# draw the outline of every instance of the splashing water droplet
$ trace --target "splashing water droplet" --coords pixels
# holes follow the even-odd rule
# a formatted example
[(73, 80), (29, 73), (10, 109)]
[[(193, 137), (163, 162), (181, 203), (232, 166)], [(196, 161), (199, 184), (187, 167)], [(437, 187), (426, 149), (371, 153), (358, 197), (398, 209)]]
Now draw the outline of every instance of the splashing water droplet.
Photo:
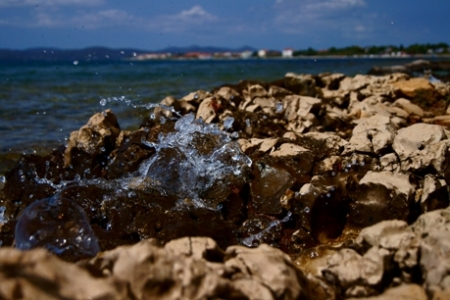
[(283, 110), (283, 104), (281, 102), (277, 102), (275, 105), (275, 109), (276, 113), (281, 113)]
[(217, 125), (209, 125), (195, 119), (194, 114), (189, 114), (179, 119), (175, 124), (175, 132), (159, 135), (157, 143), (152, 143), (142, 140), (145, 145), (155, 148), (157, 154), (141, 164), (140, 171), (142, 181), (165, 194), (175, 195), (180, 199), (191, 199), (195, 206), (216, 210), (217, 204), (223, 201), (231, 192), (226, 182), (232, 181), (239, 187), (245, 180), (245, 174), (252, 162), (246, 155), (241, 152), (239, 146), (233, 142), (227, 133), (219, 129)]
[(99, 103), (100, 103), (101, 106), (105, 106), (107, 104), (107, 100), (105, 99), (101, 99)]
[(0, 206), (0, 224), (4, 224), (8, 222), (8, 220), (9, 219), (5, 218), (5, 214), (6, 208), (5, 206)]
[(234, 122), (234, 118), (232, 117), (228, 117), (224, 120), (223, 125), (224, 129), (227, 130), (232, 128)]
[(74, 60), (73, 63), (73, 65), (78, 65), (79, 63), (79, 61), (78, 60)]
[(41, 200), (33, 203), (26, 208), (19, 218), (15, 228), (15, 235), (16, 247), (22, 250), (26, 250), (38, 247), (43, 247), (54, 253), (61, 255), (68, 255), (72, 257), (83, 257), (96, 255), (100, 250), (97, 239), (89, 224), (89, 222), (83, 210), (74, 202), (68, 199), (55, 195), (54, 197)]

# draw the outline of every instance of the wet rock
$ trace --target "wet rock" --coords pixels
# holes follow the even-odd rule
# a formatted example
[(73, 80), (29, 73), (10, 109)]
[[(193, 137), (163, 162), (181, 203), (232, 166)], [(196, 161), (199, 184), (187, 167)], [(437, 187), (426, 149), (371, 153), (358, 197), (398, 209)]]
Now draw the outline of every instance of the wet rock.
[(396, 132), (395, 128), (390, 121), (390, 118), (379, 115), (375, 115), (361, 122), (353, 129), (353, 133), (350, 141), (351, 147), (355, 147), (356, 151), (379, 154), (386, 150), (392, 143)]
[(77, 150), (88, 154), (94, 157), (98, 156), (107, 155), (115, 146), (116, 139), (120, 132), (120, 128), (116, 118), (110, 109), (100, 113), (98, 113), (91, 117), (87, 124), (85, 126), (81, 127), (79, 131), (75, 131), (71, 133), (64, 157), (64, 166), (74, 165), (77, 163), (71, 161), (76, 155)]
[(278, 215), (282, 212), (282, 207), (280, 201), (280, 199), (295, 182), (295, 178), (281, 165), (274, 164), (269, 161), (262, 160), (254, 162), (253, 167), (253, 173), (252, 171), (253, 178), (250, 182), (250, 188), (251, 192), (253, 209), (258, 213)]
[(209, 124), (217, 117), (216, 113), (220, 105), (219, 101), (212, 97), (211, 98), (207, 98), (202, 101), (199, 106), (196, 116), (197, 119), (202, 119), (205, 123)]
[(284, 79), (284, 87), (289, 90), (298, 95), (315, 97), (317, 95), (316, 84), (315, 78), (311, 75), (307, 74), (303, 74), (287, 73)]
[(380, 221), (394, 219), (407, 220), (409, 216), (409, 207), (413, 198), (414, 193), (414, 189), (409, 180), (409, 176), (405, 174), (399, 173), (394, 174), (386, 171), (377, 172), (369, 171), (359, 182), (352, 196), (353, 200), (350, 206), (350, 220), (360, 226), (368, 226)]

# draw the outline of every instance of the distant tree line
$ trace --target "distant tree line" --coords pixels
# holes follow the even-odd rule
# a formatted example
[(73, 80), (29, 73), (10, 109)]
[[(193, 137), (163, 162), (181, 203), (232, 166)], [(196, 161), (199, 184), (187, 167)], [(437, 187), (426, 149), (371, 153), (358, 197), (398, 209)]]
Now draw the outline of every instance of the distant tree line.
[(406, 47), (402, 45), (397, 46), (393, 45), (360, 47), (361, 46), (352, 46), (341, 48), (332, 47), (325, 50), (317, 50), (310, 47), (306, 49), (293, 51), (294, 56), (326, 56), (330, 55), (337, 56), (370, 55), (385, 55), (383, 54), (391, 55), (392, 53), (399, 54), (408, 54), (412, 55), (423, 54), (450, 54), (450, 46), (446, 43), (428, 44), (419, 44), (415, 43)]

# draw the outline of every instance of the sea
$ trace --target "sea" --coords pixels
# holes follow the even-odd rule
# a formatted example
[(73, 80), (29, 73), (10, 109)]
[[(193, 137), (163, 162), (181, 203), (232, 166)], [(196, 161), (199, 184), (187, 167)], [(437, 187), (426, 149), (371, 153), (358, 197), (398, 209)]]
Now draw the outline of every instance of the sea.
[(208, 91), (224, 84), (235, 84), (242, 80), (252, 80), (273, 81), (284, 77), (287, 72), (317, 74), (325, 72), (342, 73), (351, 76), (358, 74), (366, 74), (374, 66), (382, 66), (403, 64), (413, 61), (413, 58), (324, 58), (318, 59), (306, 58), (304, 59), (257, 59), (235, 60), (181, 60), (92, 62), (74, 61), (50, 62), (46, 61), (14, 62), (0, 62), (0, 176), (13, 167), (22, 154), (44, 154), (61, 145), (65, 144), (71, 132), (83, 126), (93, 114), (108, 108), (114, 112), (122, 129), (137, 129), (142, 120), (151, 113), (142, 107), (142, 104), (157, 103), (167, 96), (180, 98), (189, 93), (200, 89)]

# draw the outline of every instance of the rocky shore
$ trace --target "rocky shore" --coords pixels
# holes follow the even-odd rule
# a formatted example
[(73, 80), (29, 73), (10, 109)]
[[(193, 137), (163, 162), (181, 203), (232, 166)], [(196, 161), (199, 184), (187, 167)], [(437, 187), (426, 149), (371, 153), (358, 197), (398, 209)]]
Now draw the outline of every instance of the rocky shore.
[(0, 197), (0, 298), (13, 299), (403, 299), (450, 299), (450, 212), (449, 205), (450, 163), (450, 84), (398, 73), (381, 76), (330, 74), (313, 75), (288, 73), (284, 78), (270, 83), (246, 81), (205, 91), (195, 91), (180, 99), (166, 97), (158, 106), (149, 105), (149, 115), (135, 131), (122, 130), (114, 113), (108, 109), (93, 116), (86, 125), (71, 134), (68, 143), (46, 156), (24, 155), (15, 168), (8, 172)]

